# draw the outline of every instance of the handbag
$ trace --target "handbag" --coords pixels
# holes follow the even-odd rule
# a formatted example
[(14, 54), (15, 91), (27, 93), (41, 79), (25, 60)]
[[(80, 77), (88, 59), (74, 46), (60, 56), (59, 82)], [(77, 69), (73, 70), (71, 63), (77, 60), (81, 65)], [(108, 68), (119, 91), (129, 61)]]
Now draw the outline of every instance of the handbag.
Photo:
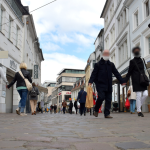
[[(140, 74), (140, 85), (143, 86), (149, 86), (149, 80), (147, 76), (145, 74), (141, 73), (141, 72), (135, 60), (134, 61), (138, 70)], [(146, 61), (144, 60), (143, 60), (144, 62)]]
[(128, 90), (127, 97), (130, 97), (131, 95), (131, 90)]
[(29, 81), (29, 80), (25, 78), (21, 71), (19, 71), (19, 73), (24, 80), (27, 88), (29, 92), (30, 91), (32, 90), (32, 85)]

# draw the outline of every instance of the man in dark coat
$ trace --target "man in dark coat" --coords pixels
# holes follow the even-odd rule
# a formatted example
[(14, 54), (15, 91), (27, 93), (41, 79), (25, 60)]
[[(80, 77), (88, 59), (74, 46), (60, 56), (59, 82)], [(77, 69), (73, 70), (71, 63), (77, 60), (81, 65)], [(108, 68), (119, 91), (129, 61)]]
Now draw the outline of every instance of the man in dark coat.
[(104, 112), (105, 118), (113, 118), (110, 115), (111, 104), (112, 98), (112, 74), (116, 75), (115, 76), (119, 81), (122, 85), (124, 85), (126, 84), (117, 70), (114, 64), (115, 63), (113, 63), (109, 61), (109, 57), (110, 55), (109, 50), (104, 50), (103, 53), (103, 57), (99, 62), (95, 64), (94, 69), (91, 75), (89, 82), (89, 86), (91, 86), (93, 82), (95, 82), (98, 93), (98, 98), (96, 103), (94, 116), (97, 117), (98, 117), (98, 115), (99, 109), (102, 104), (102, 103), (105, 99), (105, 108)]
[(81, 91), (78, 93), (78, 97), (77, 100), (79, 101), (80, 105), (80, 114), (82, 117), (83, 112), (85, 116), (85, 109), (86, 111), (85, 106), (86, 100), (87, 92), (85, 92), (83, 87), (81, 87)]
[(147, 86), (148, 85), (141, 85), (140, 82), (140, 74), (144, 74), (145, 75), (144, 67), (144, 63), (142, 59), (141, 58), (141, 53), (140, 55), (141, 49), (138, 47), (134, 47), (132, 51), (132, 52), (134, 56), (135, 57), (131, 60), (130, 61), (129, 68), (128, 72), (126, 76), (126, 83), (129, 79), (131, 75), (132, 80), (133, 92), (136, 92), (136, 101), (138, 116), (144, 117), (144, 116), (141, 111), (141, 107), (144, 102), (146, 99), (148, 95)]
[(72, 114), (72, 110), (73, 106), (72, 99), (69, 104), (69, 110), (70, 114)]

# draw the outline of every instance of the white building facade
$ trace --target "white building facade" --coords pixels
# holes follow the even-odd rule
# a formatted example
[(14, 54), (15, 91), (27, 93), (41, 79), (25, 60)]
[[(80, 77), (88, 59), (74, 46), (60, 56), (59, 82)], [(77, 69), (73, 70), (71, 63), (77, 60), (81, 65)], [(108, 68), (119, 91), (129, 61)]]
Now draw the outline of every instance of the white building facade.
[[(149, 21), (150, 23), (149, 8), (150, 8), (148, 0), (107, 0), (104, 7), (103, 11), (100, 18), (104, 18), (104, 47), (105, 49), (109, 49), (111, 54), (110, 58), (112, 62), (116, 65), (116, 67), (120, 73), (123, 77), (125, 76), (128, 70), (129, 65), (129, 61), (133, 58), (132, 52), (132, 48), (135, 46), (140, 46), (142, 50), (142, 57), (143, 57), (148, 61), (150, 60), (149, 53), (150, 55), (149, 48), (149, 44), (150, 30), (148, 27)], [(117, 101), (119, 104), (119, 110), (122, 111), (126, 111), (125, 108), (125, 99), (127, 92), (128, 86), (133, 83), (132, 82), (128, 82), (126, 87), (124, 87), (120, 86), (116, 80), (116, 78), (114, 78), (113, 95), (113, 101)], [(143, 106), (143, 111), (147, 113), (148, 110), (146, 102)]]
[[(37, 46), (32, 45), (37, 38), (35, 29), (32, 16), (29, 13), (28, 8), (23, 6), (20, 1), (16, 0), (0, 0), (0, 51), (8, 51), (8, 59), (0, 59), (0, 63), (3, 70), (6, 74), (6, 77), (9, 83), (14, 79), (15, 73), (19, 71), (19, 66), (21, 62), (23, 62), (27, 63), (29, 71), (32, 72), (33, 81), (39, 84), (41, 83), (41, 63), (44, 59), (42, 54), (42, 50)], [(18, 107), (18, 103), (20, 99), (20, 97), (16, 89), (16, 84), (8, 90), (7, 88), (6, 90), (6, 84), (2, 80), (1, 78), (0, 85), (0, 113), (11, 113), (16, 111), (14, 110)], [(27, 23), (28, 23), (30, 27), (32, 23), (32, 26), (29, 31), (32, 35), (32, 39), (27, 38)], [(37, 67), (36, 70), (36, 76), (34, 76), (34, 65), (38, 65), (39, 68), (37, 73)], [(28, 61), (25, 54), (25, 53), (29, 53), (27, 54), (30, 55)], [(31, 43), (31, 47), (27, 47), (28, 43)], [(39, 59), (35, 59), (37, 54), (38, 55)], [(28, 62), (31, 60), (31, 63)], [(30, 19), (29, 21), (26, 19)]]

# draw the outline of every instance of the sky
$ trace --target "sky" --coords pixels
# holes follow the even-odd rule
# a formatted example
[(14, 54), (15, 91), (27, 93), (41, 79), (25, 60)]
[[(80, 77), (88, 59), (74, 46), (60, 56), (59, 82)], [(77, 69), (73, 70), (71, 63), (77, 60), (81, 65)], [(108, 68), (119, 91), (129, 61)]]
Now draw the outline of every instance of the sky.
[[(105, 4), (105, 0), (57, 0), (57, 1), (38, 10), (32, 13), (34, 20), (35, 25), (37, 34), (39, 38), (41, 48), (43, 52), (44, 58), (45, 59), (42, 63), (42, 76), (41, 80), (42, 83), (46, 80), (56, 81), (57, 75), (63, 68), (85, 69), (89, 56), (95, 49), (94, 42), (101, 28), (103, 28), (104, 23), (103, 19), (100, 19), (100, 15)], [(29, 6), (29, 12), (35, 9), (52, 1), (53, 0), (21, 0), (24, 6)]]

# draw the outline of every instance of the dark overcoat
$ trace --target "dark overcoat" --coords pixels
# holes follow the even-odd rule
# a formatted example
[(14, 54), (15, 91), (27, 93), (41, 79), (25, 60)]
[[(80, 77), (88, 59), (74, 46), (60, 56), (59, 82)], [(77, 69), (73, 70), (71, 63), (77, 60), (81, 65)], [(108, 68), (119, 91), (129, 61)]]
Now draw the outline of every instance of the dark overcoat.
[(95, 64), (94, 69), (92, 73), (90, 78), (89, 83), (91, 83), (95, 82), (96, 86), (98, 91), (108, 91), (112, 92), (112, 74), (114, 74), (117, 79), (118, 79), (121, 84), (125, 82), (124, 81), (123, 79), (116, 68), (114, 64), (115, 63), (113, 63), (108, 60), (109, 61), (105, 61), (102, 57), (101, 60), (97, 63)]
[(85, 90), (80, 90), (82, 91), (78, 92), (78, 96), (77, 101), (78, 99), (79, 103), (85, 103), (86, 101), (87, 92), (83, 91)]
[(135, 63), (136, 62), (142, 74), (145, 74), (144, 68), (144, 64), (142, 59), (140, 57), (137, 57), (133, 58), (131, 61), (130, 59), (129, 69), (125, 79), (126, 79), (126, 83), (129, 79), (131, 75), (133, 90), (133, 92), (143, 91), (147, 90), (147, 86), (141, 86), (140, 83), (140, 72), (139, 72), (137, 67)]

